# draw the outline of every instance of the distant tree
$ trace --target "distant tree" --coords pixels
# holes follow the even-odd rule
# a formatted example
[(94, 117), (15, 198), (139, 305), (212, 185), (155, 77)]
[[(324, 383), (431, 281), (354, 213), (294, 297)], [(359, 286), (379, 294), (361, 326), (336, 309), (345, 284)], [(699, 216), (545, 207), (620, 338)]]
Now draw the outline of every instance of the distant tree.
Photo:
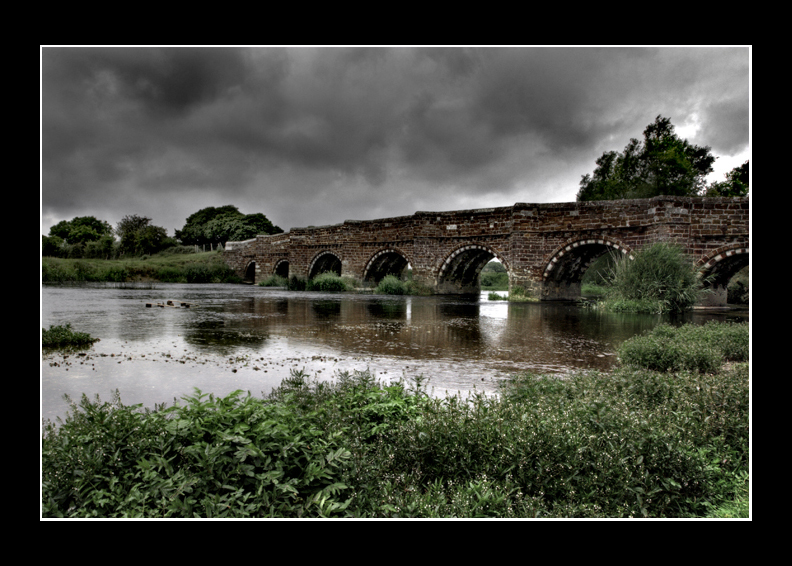
[(120, 253), (126, 255), (137, 255), (152, 254), (160, 251), (173, 242), (168, 242), (167, 232), (165, 228), (151, 225), (151, 218), (136, 215), (127, 215), (117, 224), (116, 233), (120, 240)]
[(749, 192), (749, 160), (725, 174), (726, 181), (714, 182), (706, 188), (705, 196), (712, 197), (737, 197), (748, 196)]
[(42, 257), (60, 257), (63, 252), (64, 240), (57, 236), (46, 236), (42, 235), (42, 246), (41, 251)]
[(227, 205), (222, 207), (210, 207), (202, 209), (188, 217), (184, 227), (180, 230), (176, 230), (176, 238), (186, 245), (224, 244), (228, 241), (238, 241), (252, 238), (259, 234), (274, 234), (284, 232), (281, 228), (272, 224), (263, 213), (255, 213), (246, 215), (242, 213), (234, 205)]
[(50, 228), (49, 236), (59, 238), (66, 244), (70, 245), (79, 244), (83, 244), (87, 242), (99, 240), (103, 236), (108, 235), (112, 235), (113, 231), (109, 223), (99, 220), (92, 216), (86, 216), (84, 217), (76, 217), (69, 221), (62, 221), (58, 223)]
[(653, 123), (645, 128), (643, 141), (632, 138), (622, 153), (608, 151), (596, 160), (595, 172), (582, 176), (577, 201), (612, 200), (630, 198), (647, 198), (660, 195), (693, 196), (701, 194), (705, 191), (705, 176), (712, 172), (715, 159), (708, 146), (700, 147), (678, 137), (669, 119), (658, 115)]
[(184, 227), (180, 230), (175, 230), (175, 236), (183, 245), (204, 245), (212, 242), (210, 238), (205, 234), (205, 228), (208, 223), (217, 217), (228, 214), (237, 215), (243, 215), (239, 211), (236, 206), (230, 205), (219, 207), (207, 207), (192, 214), (187, 218)]

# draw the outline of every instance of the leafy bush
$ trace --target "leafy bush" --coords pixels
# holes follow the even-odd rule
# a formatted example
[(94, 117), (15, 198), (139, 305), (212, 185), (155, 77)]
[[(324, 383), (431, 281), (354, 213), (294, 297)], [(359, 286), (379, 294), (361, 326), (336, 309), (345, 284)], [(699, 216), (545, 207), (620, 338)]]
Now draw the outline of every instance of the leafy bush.
[[(745, 501), (749, 452), (749, 364), (737, 363), (715, 374), (684, 370), (672, 375), (626, 364), (609, 374), (588, 372), (563, 376), (518, 375), (504, 382), (500, 396), (428, 397), (420, 378), (414, 383), (380, 383), (368, 372), (339, 373), (334, 381), (314, 381), (296, 371), (266, 398), (257, 399), (238, 391), (220, 399), (197, 391), (182, 404), (143, 413), (139, 407), (84, 399), (59, 426), (46, 422), (42, 443), (42, 512), (43, 516), (92, 517), (538, 517), (722, 516), (735, 500)], [(741, 329), (712, 327), (694, 342), (728, 350), (723, 357), (740, 358)], [(680, 329), (660, 327), (657, 338), (676, 336)]]
[(720, 323), (711, 321), (704, 325), (689, 324), (676, 328), (666, 324), (660, 324), (647, 333), (627, 340), (619, 348), (619, 358), (623, 364), (634, 365), (658, 371), (673, 371), (688, 370), (704, 372), (713, 372), (718, 370), (725, 361), (748, 361), (749, 353), (749, 329), (746, 323)]
[(489, 289), (504, 290), (508, 289), (509, 281), (508, 273), (502, 272), (483, 272), (480, 277), (480, 284), (483, 289)]
[(73, 346), (81, 347), (90, 345), (100, 340), (92, 337), (87, 333), (79, 332), (72, 330), (70, 322), (63, 326), (58, 326), (50, 325), (48, 330), (42, 329), (42, 346), (46, 348), (59, 348)]
[(307, 286), (307, 282), (304, 278), (296, 276), (290, 276), (288, 280), (288, 289), (292, 291), (302, 291), (306, 290)]
[(402, 295), (407, 294), (407, 289), (406, 284), (397, 277), (392, 275), (387, 275), (380, 281), (375, 290), (375, 293), (379, 294)]
[(279, 403), (266, 403), (237, 391), (221, 399), (196, 391), (194, 396), (184, 398), (187, 404), (142, 414), (137, 406), (123, 406), (117, 397), (112, 404), (84, 398), (59, 428), (48, 422), (42, 443), (42, 504), (44, 516), (86, 517), (240, 517), (325, 516), (344, 510), (338, 496), (348, 491), (347, 486), (336, 481), (339, 471), (349, 458), (349, 452), (337, 443), (343, 431), (327, 431), (319, 427), (314, 415), (294, 411), (288, 398)]
[(605, 305), (610, 304), (611, 310), (641, 312), (680, 312), (690, 309), (700, 298), (704, 290), (695, 266), (679, 246), (660, 242), (643, 248), (634, 254), (634, 258), (630, 259), (626, 254), (619, 254), (613, 263), (609, 282), (611, 286)]
[(338, 274), (331, 272), (325, 272), (308, 281), (306, 285), (306, 290), (311, 291), (341, 292), (348, 290), (347, 284)]
[(263, 281), (259, 283), (260, 286), (271, 287), (288, 287), (288, 279), (284, 277), (274, 274), (269, 277)]

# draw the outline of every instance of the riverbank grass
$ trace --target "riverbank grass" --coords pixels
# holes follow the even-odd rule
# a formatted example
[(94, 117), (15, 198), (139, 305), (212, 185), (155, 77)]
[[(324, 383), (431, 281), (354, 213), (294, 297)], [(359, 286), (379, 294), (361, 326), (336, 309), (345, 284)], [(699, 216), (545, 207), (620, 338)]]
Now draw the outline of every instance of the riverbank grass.
[(71, 259), (42, 257), (42, 283), (86, 282), (116, 282), (153, 281), (183, 283), (241, 283), (241, 280), (223, 260), (222, 252), (172, 253), (165, 251), (149, 256), (115, 260), (93, 259)]

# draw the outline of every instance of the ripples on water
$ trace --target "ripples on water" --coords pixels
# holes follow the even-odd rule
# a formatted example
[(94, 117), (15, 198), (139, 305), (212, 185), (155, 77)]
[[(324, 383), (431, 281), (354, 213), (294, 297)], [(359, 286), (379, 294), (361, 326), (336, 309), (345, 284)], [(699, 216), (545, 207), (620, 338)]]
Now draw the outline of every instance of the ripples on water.
[[(563, 373), (578, 369), (612, 369), (618, 344), (668, 319), (659, 316), (601, 313), (569, 304), (489, 302), (486, 292), (479, 297), (392, 297), (367, 295), (296, 292), (241, 285), (158, 284), (141, 288), (86, 284), (42, 287), (42, 327), (70, 323), (74, 329), (102, 339), (82, 354), (45, 353), (42, 357), (42, 416), (47, 419), (65, 415), (64, 392), (77, 401), (83, 392), (109, 401), (112, 391), (119, 389), (123, 403), (150, 406), (192, 393), (194, 387), (220, 396), (240, 388), (256, 395), (268, 392), (293, 370), (303, 370), (319, 379), (331, 379), (337, 372), (368, 369), (384, 380), (425, 376), (435, 396), (476, 390), (489, 394), (496, 392), (498, 381), (516, 372)], [(711, 318), (747, 320), (747, 312), (691, 313), (678, 322), (703, 322)], [(145, 304), (171, 300), (195, 303), (191, 308), (147, 308)]]

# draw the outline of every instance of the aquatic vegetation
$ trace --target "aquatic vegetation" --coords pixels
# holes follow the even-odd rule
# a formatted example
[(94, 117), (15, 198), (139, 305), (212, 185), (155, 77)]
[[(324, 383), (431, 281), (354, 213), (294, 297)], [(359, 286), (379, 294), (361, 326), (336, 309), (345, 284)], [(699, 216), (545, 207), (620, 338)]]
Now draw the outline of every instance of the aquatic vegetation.
[(269, 277), (263, 281), (259, 283), (260, 286), (271, 287), (288, 287), (288, 279), (284, 277), (274, 274)]
[(70, 322), (65, 325), (50, 325), (49, 329), (42, 329), (42, 346), (46, 348), (81, 347), (90, 345), (100, 340), (92, 337), (87, 333), (79, 332), (72, 329)]
[(705, 292), (704, 283), (699, 277), (695, 266), (680, 247), (672, 244), (660, 242), (645, 247), (634, 253), (632, 257), (622, 254), (614, 257), (608, 277), (608, 286), (606, 298), (602, 305), (609, 310), (616, 312), (672, 313), (686, 311), (699, 301)]
[(305, 290), (310, 291), (341, 292), (350, 290), (346, 282), (338, 274), (331, 272), (325, 272), (306, 282)]
[(374, 292), (378, 294), (403, 295), (407, 294), (407, 287), (405, 282), (403, 282), (397, 277), (393, 275), (387, 275), (378, 284)]

